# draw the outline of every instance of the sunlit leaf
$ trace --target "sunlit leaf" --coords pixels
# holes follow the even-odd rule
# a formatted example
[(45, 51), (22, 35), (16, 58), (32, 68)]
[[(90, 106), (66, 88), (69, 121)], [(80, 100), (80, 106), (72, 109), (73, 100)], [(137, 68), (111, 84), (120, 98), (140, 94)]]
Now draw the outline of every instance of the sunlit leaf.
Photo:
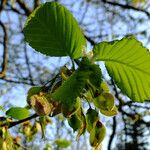
[(39, 93), (42, 89), (42, 87), (38, 86), (34, 86), (30, 88), (27, 94), (27, 102), (30, 98), (30, 97), (34, 95)]
[(86, 127), (88, 132), (90, 132), (93, 128), (95, 122), (99, 119), (98, 112), (95, 110), (91, 108), (90, 107), (87, 111), (86, 116)]
[(42, 116), (49, 115), (51, 111), (53, 106), (52, 105), (47, 99), (44, 95), (40, 95), (34, 94), (36, 95), (31, 96), (29, 100), (28, 101), (29, 105), (35, 110), (38, 115)]
[(68, 110), (68, 111), (72, 110), (73, 107), (76, 101), (75, 100), (79, 95), (82, 91), (85, 86), (86, 81), (89, 77), (89, 72), (84, 71), (80, 69), (77, 70), (65, 81), (63, 83), (52, 95), (52, 98), (57, 101), (62, 103)]
[(101, 144), (101, 143), (103, 140), (106, 134), (106, 129), (104, 125), (99, 121), (97, 121), (95, 127), (91, 130), (90, 135), (90, 142), (91, 146), (96, 147), (100, 144)]
[(61, 148), (66, 148), (70, 146), (71, 142), (65, 139), (57, 139), (56, 141), (55, 139), (55, 144)]
[(114, 100), (114, 96), (110, 93), (109, 93), (103, 92), (105, 93), (101, 93), (101, 95), (97, 97), (93, 100), (95, 106), (99, 108), (100, 109), (107, 110), (111, 110), (114, 106), (115, 101)]
[(143, 48), (142, 44), (133, 37), (126, 37), (121, 40), (117, 40), (112, 42), (103, 42), (99, 44), (94, 47), (94, 54), (95, 60), (100, 61), (104, 61), (109, 74), (114, 80), (115, 82), (122, 91), (124, 93), (134, 101), (138, 102), (142, 102), (145, 100), (150, 100), (150, 68), (150, 54), (148, 50), (144, 47)]
[(86, 41), (77, 22), (70, 12), (62, 5), (55, 2), (47, 2), (34, 10), (27, 20), (23, 31), (25, 36), (25, 39), (29, 44), (32, 47), (36, 50), (40, 52), (49, 56), (69, 56), (72, 58), (76, 59), (82, 56), (82, 51), (83, 47), (86, 47)]
[(68, 110), (67, 108), (66, 110), (66, 106), (62, 105), (62, 112), (65, 117), (70, 117), (76, 113), (80, 108), (81, 104), (80, 105), (81, 101), (79, 97), (76, 97), (78, 98), (74, 101), (76, 101), (73, 107), (73, 108)]
[(26, 108), (18, 107), (14, 107), (10, 108), (10, 109), (6, 111), (6, 115), (11, 117), (15, 119), (19, 119), (17, 120), (23, 119), (28, 117), (30, 113)]
[(109, 111), (100, 109), (100, 111), (103, 115), (110, 116), (114, 116), (118, 114), (118, 110), (116, 106), (115, 106), (110, 110)]
[(68, 119), (68, 122), (71, 128), (72, 127), (75, 133), (75, 131), (76, 131), (81, 127), (82, 123), (82, 122), (77, 114), (75, 114), (71, 116), (72, 117)]

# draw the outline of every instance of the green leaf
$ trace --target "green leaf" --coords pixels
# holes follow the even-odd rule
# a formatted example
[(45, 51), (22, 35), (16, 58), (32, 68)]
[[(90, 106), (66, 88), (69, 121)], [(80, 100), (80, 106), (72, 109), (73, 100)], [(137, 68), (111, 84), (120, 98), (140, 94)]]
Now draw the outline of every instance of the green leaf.
[(107, 111), (111, 110), (114, 106), (115, 102), (114, 97), (111, 93), (103, 92), (101, 95), (95, 98), (94, 97), (93, 103), (94, 101), (94, 105), (100, 109), (106, 110)]
[(93, 73), (90, 74), (89, 81), (97, 88), (99, 88), (101, 84), (102, 80), (102, 77), (101, 70), (98, 65), (94, 64), (93, 63), (90, 67), (90, 71)]
[(75, 114), (71, 116), (72, 117), (68, 119), (68, 122), (71, 128), (72, 127), (75, 133), (75, 131), (76, 131), (81, 127), (82, 123), (82, 122), (77, 114)]
[(95, 128), (94, 126), (90, 133), (90, 143), (92, 147), (97, 147), (100, 143), (101, 145), (101, 143), (103, 140), (106, 134), (106, 129), (104, 125), (99, 121), (97, 121), (95, 125)]
[(49, 115), (51, 112), (53, 107), (51, 103), (50, 104), (48, 100), (44, 95), (40, 95), (34, 94), (36, 95), (31, 96), (29, 100), (28, 101), (29, 105), (35, 110), (38, 115), (42, 116)]
[(69, 112), (65, 105), (63, 105), (61, 110), (64, 116), (66, 117), (70, 117), (76, 113), (81, 107), (81, 101), (79, 97), (77, 97), (76, 101), (72, 109), (68, 109), (70, 110)]
[(65, 139), (57, 139), (56, 141), (55, 139), (55, 144), (61, 148), (65, 148), (69, 147), (71, 143), (69, 143), (71, 142)]
[(98, 113), (97, 111), (91, 108), (90, 107), (87, 111), (86, 116), (86, 127), (88, 132), (90, 132), (92, 129), (95, 122), (98, 121), (99, 118)]
[(76, 101), (75, 100), (79, 95), (82, 91), (85, 86), (86, 81), (89, 77), (89, 73), (87, 70), (87, 72), (83, 70), (81, 70), (80, 68), (77, 70), (65, 81), (63, 83), (52, 95), (52, 98), (57, 101), (61, 102), (65, 106), (67, 107), (68, 111), (72, 109)]
[(145, 100), (150, 100), (150, 68), (150, 54), (148, 50), (144, 47), (143, 48), (142, 44), (133, 37), (126, 37), (121, 40), (117, 40), (112, 42), (103, 42), (99, 44), (94, 47), (94, 56), (96, 61), (104, 61), (109, 74), (114, 80), (115, 82), (122, 91), (124, 93), (130, 98), (134, 101), (138, 102), (142, 102)]
[(30, 101), (29, 101), (31, 96), (36, 95), (34, 94), (39, 94), (39, 93), (42, 89), (43, 88), (38, 86), (34, 86), (30, 88), (27, 94), (27, 102), (30, 103)]
[(6, 115), (12, 117), (12, 118), (20, 120), (28, 117), (30, 113), (27, 109), (20, 107), (14, 107), (10, 108), (10, 109), (6, 111)]
[(3, 106), (0, 106), (0, 111), (6, 112), (5, 111), (5, 110)]
[(40, 52), (49, 56), (68, 56), (68, 55), (72, 58), (76, 59), (81, 57), (82, 55), (82, 51), (83, 47), (86, 47), (86, 41), (77, 22), (71, 13), (63, 6), (62, 5), (55, 2), (48, 2), (44, 4), (35, 9), (28, 19), (23, 30), (25, 38), (25, 39), (29, 44), (31, 47)]
[(100, 112), (104, 115), (109, 117), (110, 116), (114, 116), (118, 114), (118, 110), (116, 106), (115, 106), (110, 110), (109, 111), (100, 109)]

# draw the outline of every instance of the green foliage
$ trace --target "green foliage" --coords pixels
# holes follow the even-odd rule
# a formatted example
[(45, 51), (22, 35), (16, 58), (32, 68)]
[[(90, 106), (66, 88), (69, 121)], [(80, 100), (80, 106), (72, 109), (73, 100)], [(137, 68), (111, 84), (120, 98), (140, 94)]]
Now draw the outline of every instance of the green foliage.
[(31, 96), (36, 95), (34, 94), (39, 94), (41, 92), (42, 88), (43, 87), (36, 86), (34, 86), (30, 88), (27, 94), (27, 101), (29, 101)]
[(0, 127), (0, 146), (1, 150), (13, 150), (14, 147), (13, 142), (8, 129), (7, 127)]
[(115, 82), (122, 91), (124, 93), (128, 96), (134, 101), (138, 102), (142, 102), (145, 100), (149, 100), (150, 98), (150, 69), (150, 55), (148, 50), (144, 47), (143, 47), (141, 43), (137, 41), (134, 37), (126, 37), (121, 40), (118, 40), (110, 42), (103, 42), (99, 44), (94, 47), (94, 57), (96, 61), (104, 61), (109, 74), (115, 81)]
[(65, 139), (57, 139), (55, 142), (56, 145), (61, 148), (66, 148), (70, 146), (70, 141), (69, 141)]
[(94, 102), (95, 106), (99, 108), (99, 109), (106, 110), (110, 110), (114, 107), (114, 103), (115, 101), (113, 95), (109, 93), (103, 92), (100, 96), (96, 97), (93, 102)]
[(69, 109), (67, 110), (72, 110), (72, 106), (73, 107), (75, 103), (75, 99), (79, 96), (85, 86), (86, 81), (89, 77), (89, 73), (88, 71), (84, 71), (79, 68), (80, 69), (78, 69), (65, 81), (63, 83), (52, 95), (52, 98), (57, 101), (62, 103)]
[(28, 100), (28, 104), (36, 111), (38, 115), (42, 116), (49, 115), (53, 106), (51, 105), (53, 104), (50, 104), (46, 97), (43, 95), (42, 95), (38, 94), (40, 95), (36, 94), (34, 95), (32, 95)]
[(100, 111), (103, 115), (108, 116), (114, 116), (118, 114), (118, 111), (116, 106), (115, 106), (110, 110), (106, 110), (100, 109)]
[[(49, 116), (53, 117), (60, 113), (64, 118), (66, 117), (70, 126), (73, 130), (78, 132), (76, 140), (87, 130), (90, 135), (90, 145), (97, 149), (101, 144), (105, 136), (106, 132), (105, 126), (103, 124), (99, 119), (99, 113), (100, 113), (106, 116), (113, 116), (118, 113), (117, 106), (115, 106), (115, 99), (109, 90), (107, 83), (102, 82), (102, 77), (101, 68), (94, 61), (104, 61), (109, 74), (121, 90), (124, 93), (134, 101), (139, 102), (150, 99), (150, 56), (148, 50), (141, 45), (142, 44), (132, 37), (126, 37), (121, 40), (117, 40), (110, 42), (105, 42), (95, 45), (94, 50), (87, 54), (84, 48), (86, 45), (86, 41), (79, 27), (77, 22), (69, 11), (63, 6), (55, 2), (47, 2), (37, 8), (28, 18), (23, 31), (27, 42), (37, 51), (38, 51), (49, 56), (70, 56), (73, 64), (72, 69), (69, 69), (65, 66), (62, 67), (57, 75), (51, 81), (42, 86), (30, 88), (27, 95), (27, 101), (31, 109), (34, 109), (36, 113), (40, 116), (38, 121), (33, 125), (28, 121), (23, 124), (21, 130), (26, 137), (28, 141), (32, 141), (34, 136), (39, 130), (39, 124), (42, 131), (42, 137), (44, 137), (45, 129), (47, 123), (50, 123)], [(18, 120), (23, 119), (29, 116), (29, 112), (27, 109), (18, 107), (11, 107), (6, 113), (6, 115)], [(59, 139), (54, 142), (59, 148), (66, 148), (70, 145), (70, 141), (63, 139)], [(82, 106), (82, 100), (85, 100), (89, 105), (86, 115)], [(0, 146), (7, 146), (4, 138), (0, 141)], [(6, 122), (5, 123), (1, 122), (4, 127), (5, 124), (8, 126), (7, 118), (4, 118)], [(74, 64), (75, 62), (78, 65), (77, 70)], [(51, 147), (47, 147), (44, 149), (51, 149)], [(1, 133), (5, 129), (0, 129)]]
[(98, 112), (95, 110), (91, 108), (90, 107), (87, 111), (86, 116), (86, 127), (88, 132), (90, 132), (93, 128), (95, 122), (99, 120)]
[(62, 5), (55, 2), (47, 2), (34, 10), (27, 20), (23, 31), (25, 36), (25, 40), (29, 43), (31, 47), (40, 52), (49, 56), (69, 56), (72, 58), (76, 59), (82, 56), (82, 50), (86, 45), (86, 41), (77, 22), (70, 12), (63, 6)]
[(96, 147), (100, 145), (104, 138), (106, 133), (106, 129), (104, 125), (99, 121), (97, 121), (95, 125), (91, 131), (90, 134), (90, 144), (94, 147)]
[(5, 111), (5, 110), (3, 106), (0, 106), (0, 111), (6, 112)]
[(68, 122), (71, 128), (72, 127), (74, 131), (74, 132), (78, 130), (79, 128), (80, 130), (81, 124), (82, 123), (78, 115), (76, 114), (75, 114), (71, 116), (72, 117), (68, 119)]
[(6, 111), (6, 115), (11, 117), (15, 119), (19, 119), (17, 120), (23, 119), (28, 117), (30, 113), (26, 108), (18, 107), (11, 107), (10, 109)]

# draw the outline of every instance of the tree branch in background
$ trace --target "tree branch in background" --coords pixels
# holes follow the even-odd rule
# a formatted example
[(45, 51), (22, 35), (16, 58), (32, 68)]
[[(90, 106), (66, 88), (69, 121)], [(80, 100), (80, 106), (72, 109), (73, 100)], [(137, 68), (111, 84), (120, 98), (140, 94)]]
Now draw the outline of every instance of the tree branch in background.
[(27, 16), (29, 16), (32, 11), (30, 9), (26, 4), (26, 3), (21, 0), (16, 0), (20, 7), (23, 9)]
[(130, 9), (141, 12), (145, 13), (150, 19), (150, 13), (147, 11), (143, 9), (134, 7), (130, 5), (126, 4), (126, 5), (115, 2), (104, 0), (100, 0), (104, 3), (109, 4), (114, 6), (118, 6), (125, 9)]
[(34, 9), (39, 6), (40, 2), (40, 0), (34, 0)]
[(108, 150), (111, 150), (111, 146), (115, 135), (116, 133), (117, 122), (116, 121), (116, 116), (114, 116), (113, 119), (112, 131), (112, 135), (111, 133), (110, 138), (108, 144)]
[(29, 117), (18, 121), (12, 122), (11, 121), (8, 127), (10, 128), (17, 125), (32, 119), (38, 117), (38, 115), (37, 114), (33, 114), (33, 115)]
[(0, 7), (0, 12), (3, 10), (7, 2), (7, 0), (1, 0)]
[[(38, 84), (33, 84), (29, 81), (23, 81), (25, 80), (20, 81), (11, 79), (3, 78), (2, 80), (6, 82), (18, 84), (23, 84), (32, 86), (36, 86)], [(1, 80), (1, 79), (0, 78), (0, 80)]]
[(2, 68), (1, 72), (0, 73), (0, 78), (4, 78), (6, 76), (7, 64), (7, 49), (8, 37), (5, 25), (0, 21), (0, 26), (2, 27), (4, 35), (3, 38), (3, 44), (2, 42), (3, 46), (3, 60), (1, 68)]
[(97, 43), (93, 42), (95, 41), (93, 40), (89, 37), (85, 35), (84, 36), (87, 40), (88, 41), (89, 41), (91, 45), (95, 45)]
[(29, 78), (32, 85), (34, 85), (34, 83), (31, 70), (30, 65), (29, 58), (27, 52), (26, 42), (25, 44), (24, 42), (24, 46), (25, 60), (26, 62), (29, 75)]

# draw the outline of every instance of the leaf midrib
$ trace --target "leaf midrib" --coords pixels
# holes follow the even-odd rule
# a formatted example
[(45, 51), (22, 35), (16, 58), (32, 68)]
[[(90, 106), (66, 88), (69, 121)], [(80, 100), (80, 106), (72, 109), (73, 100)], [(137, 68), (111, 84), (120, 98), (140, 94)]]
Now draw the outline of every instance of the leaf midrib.
[(99, 59), (99, 61), (103, 61), (106, 62), (111, 61), (109, 62), (114, 62), (125, 65), (126, 66), (139, 71), (148, 75), (149, 77), (150, 75), (150, 73), (147, 72), (141, 69), (136, 67), (133, 65), (119, 61), (120, 60), (110, 59)]

